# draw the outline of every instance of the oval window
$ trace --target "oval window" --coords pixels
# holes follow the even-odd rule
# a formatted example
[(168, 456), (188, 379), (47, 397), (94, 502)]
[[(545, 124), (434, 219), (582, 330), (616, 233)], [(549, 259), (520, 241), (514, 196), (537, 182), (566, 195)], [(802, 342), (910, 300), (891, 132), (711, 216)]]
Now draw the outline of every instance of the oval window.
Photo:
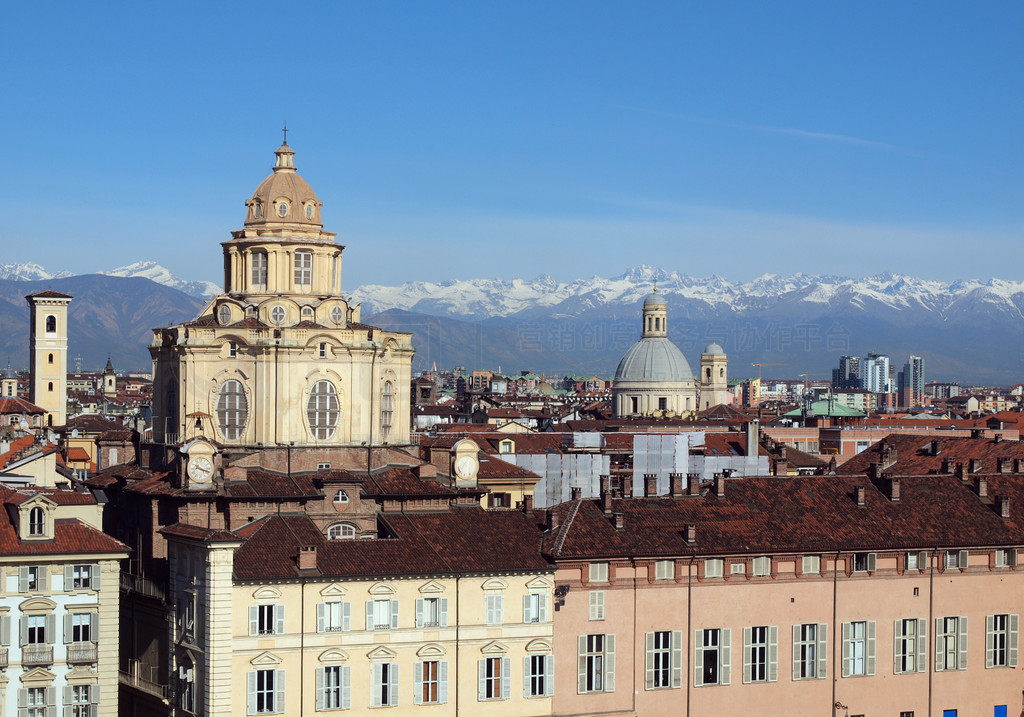
[(330, 318), (334, 323), (339, 324), (343, 323), (345, 317), (345, 313), (342, 307), (338, 305), (336, 305), (331, 308), (330, 313)]
[(237, 380), (232, 379), (225, 382), (220, 389), (217, 406), (217, 413), (218, 427), (225, 440), (237, 440), (242, 436), (247, 419), (247, 401), (242, 384)]
[(305, 214), (307, 219), (312, 219), (314, 209), (312, 204), (307, 204), (305, 208)]
[(287, 216), (288, 212), (288, 205), (284, 202), (280, 202), (277, 206), (277, 212), (279, 217), (283, 217)]
[(279, 324), (283, 323), (286, 317), (286, 311), (284, 307), (280, 305), (276, 305), (271, 309), (270, 316), (272, 323)]
[(229, 305), (221, 305), (218, 310), (218, 319), (221, 324), (226, 325), (230, 323), (231, 319), (231, 311)]
[(330, 381), (320, 380), (313, 385), (307, 404), (307, 418), (312, 436), (318, 440), (330, 439), (334, 435), (340, 412), (340, 405), (336, 389)]

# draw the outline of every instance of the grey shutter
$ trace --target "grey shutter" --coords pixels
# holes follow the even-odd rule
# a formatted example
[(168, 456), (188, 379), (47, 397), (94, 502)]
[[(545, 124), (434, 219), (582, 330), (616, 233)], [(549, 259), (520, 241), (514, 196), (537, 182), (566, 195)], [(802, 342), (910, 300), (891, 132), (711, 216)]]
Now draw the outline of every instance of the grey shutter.
[(318, 602), (316, 608), (317, 633), (323, 633), (326, 629), (326, 603), (322, 602)]
[[(388, 692), (389, 702), (389, 706), (398, 706), (399, 702), (399, 667), (398, 663), (389, 663), (389, 688)], [(397, 600), (393, 602), (397, 603)]]
[(399, 626), (399, 601), (393, 598), (390, 602), (390, 625), (391, 629), (397, 629)]
[(958, 554), (958, 567), (965, 570), (968, 566), (968, 550), (960, 550)]
[(274, 686), (275, 690), (274, 701), (274, 713), (285, 713), (285, 670), (278, 669), (274, 671)]
[[(366, 600), (366, 630), (370, 631), (374, 630), (374, 600)], [(378, 703), (376, 706), (380, 706)], [(379, 696), (378, 701), (379, 703)]]
[(424, 598), (416, 598), (415, 605), (415, 624), (417, 628), (422, 628), (424, 625)]
[(531, 692), (531, 656), (528, 655), (523, 658), (524, 671), (523, 669), (524, 679), (524, 698), (528, 698), (532, 697)]
[(745, 685), (751, 682), (752, 665), (751, 658), (752, 627), (745, 627), (743, 630), (743, 670), (742, 681)]
[(486, 700), (486, 658), (478, 660), (478, 700), (481, 701)]
[(28, 643), (28, 617), (23, 615), (20, 618), (20, 626), (19, 645), (23, 647)]
[(249, 635), (253, 636), (258, 634), (258, 606), (249, 606)]
[(606, 634), (604, 642), (605, 643), (604, 656), (604, 692), (615, 692), (615, 634)]
[(852, 661), (853, 663), (852, 650), (853, 647), (851, 639), (852, 629), (852, 624), (845, 621), (842, 625), (842, 677), (849, 677), (852, 672)]
[(544, 685), (545, 689), (544, 696), (547, 697), (553, 696), (554, 688), (554, 670), (555, 664), (553, 655), (546, 655), (544, 658), (544, 664), (545, 676)]
[(90, 571), (90, 578), (91, 584), (90, 586), (92, 590), (99, 591), (101, 587), (101, 568), (100, 564), (92, 564)]
[(285, 606), (284, 604), (278, 604), (274, 606), (274, 619), (275, 617), (274, 633), (279, 635), (284, 634), (285, 630), (284, 620)]
[(50, 592), (49, 571), (48, 566), (40, 566), (37, 569), (38, 583), (37, 589), (41, 591)]
[(45, 695), (46, 713), (47, 717), (56, 717), (57, 691), (57, 687), (47, 687), (45, 690)]
[(250, 715), (256, 714), (256, 671), (247, 671), (247, 714)]
[(19, 688), (18, 691), (18, 701), (17, 703), (19, 708), (27, 708), (27, 688)]
[(926, 551), (919, 551), (918, 556), (918, 570), (924, 570), (928, 568), (928, 555)]
[(448, 627), (448, 598), (443, 597), (439, 599), (439, 610), (438, 608), (439, 622), (441, 627)]
[(682, 685), (682, 631), (672, 631), (671, 636), (671, 686), (679, 689)]
[(382, 707), (381, 694), (383, 684), (382, 667), (382, 663), (373, 663), (371, 671), (371, 707)]
[(99, 616), (97, 612), (92, 612), (88, 614), (89, 626), (89, 632), (90, 642), (97, 643), (99, 635), (98, 626)]
[(46, 615), (45, 620), (45, 640), (48, 644), (52, 644), (57, 641), (56, 616), (51, 613)]
[(72, 686), (66, 686), (62, 688), (63, 700), (63, 704), (67, 705), (71, 705), (72, 693)]
[(655, 677), (654, 662), (654, 652), (655, 632), (646, 632), (645, 637), (645, 689), (649, 690), (654, 688)]
[(501, 699), (506, 700), (510, 698), (511, 659), (507, 657), (503, 657), (501, 660), (501, 677), (500, 679)]
[(443, 704), (448, 702), (448, 661), (440, 661), (438, 664), (438, 701)]
[(778, 626), (770, 626), (768, 630), (768, 682), (777, 682), (778, 678)]
[(968, 620), (967, 616), (960, 616), (958, 619), (958, 636), (957, 640), (958, 656), (958, 669), (963, 670), (967, 669), (968, 630)]
[(871, 676), (875, 674), (876, 652), (876, 621), (867, 621), (866, 626), (866, 645), (865, 674)]
[(917, 672), (926, 672), (926, 666), (927, 636), (926, 634), (927, 621), (924, 619), (917, 619), (917, 633), (916, 637), (917, 643), (917, 658), (915, 666)]
[(1016, 668), (1018, 661), (1018, 639), (1019, 617), (1016, 613), (1008, 616), (1008, 667)]
[(343, 665), (340, 670), (341, 686), (341, 709), (350, 709), (351, 705), (351, 666)]
[(703, 630), (695, 629), (694, 650), (694, 686), (703, 686), (703, 662), (704, 658), (703, 649)]
[(68, 613), (64, 615), (64, 642), (69, 644), (72, 640), (72, 615)]
[(90, 687), (89, 693), (89, 697), (90, 703), (99, 704), (100, 702), (100, 684), (95, 684)]
[(893, 674), (898, 675), (902, 673), (902, 651), (904, 643), (903, 639), (905, 636), (903, 629), (903, 619), (894, 619), (893, 640)]
[[(416, 662), (414, 665), (414, 704), (419, 705), (423, 704), (422, 698), (423, 680), (423, 662)], [(423, 625), (420, 619), (422, 615), (421, 605), (417, 605), (418, 615), (417, 621), (419, 625)], [(417, 603), (421, 603), (423, 599), (417, 599)]]
[(986, 615), (986, 622), (985, 656), (986, 668), (992, 668), (994, 664), (994, 615)]
[(867, 553), (867, 572), (876, 572), (876, 560), (877, 558), (876, 553)]
[(935, 623), (935, 659), (934, 668), (936, 672), (945, 670), (944, 649), (944, 639), (943, 618), (936, 618)]
[(823, 679), (827, 677), (828, 652), (827, 639), (828, 625), (823, 623), (818, 623), (816, 631), (817, 643), (817, 649), (816, 653), (817, 661), (817, 667), (816, 678)]
[(28, 591), (29, 579), (29, 569), (26, 565), (19, 567), (19, 592), (23, 593)]
[(797, 680), (801, 679), (801, 657), (799, 644), (800, 640), (801, 625), (795, 624), (792, 629), (793, 634), (792, 649), (792, 664), (793, 671), (792, 676), (793, 680)]
[(341, 618), (342, 622), (341, 627), (342, 631), (347, 632), (351, 630), (351, 601), (341, 601)]
[(0, 617), (0, 645), (9, 646), (11, 639), (11, 615), (4, 615)]
[(66, 565), (64, 568), (64, 590), (69, 591), (73, 590), (73, 565)]
[(587, 662), (586, 658), (587, 636), (581, 634), (578, 638), (578, 694), (585, 694), (587, 691)]
[(547, 620), (547, 593), (540, 593), (538, 597), (538, 619), (540, 623), (545, 623)]
[(721, 645), (719, 653), (721, 662), (720, 667), (720, 684), (727, 685), (731, 683), (731, 629), (725, 628), (720, 631), (721, 637)]
[[(319, 666), (315, 671), (315, 709), (319, 711), (325, 709), (324, 681), (324, 672), (325, 668)], [(323, 604), (319, 603), (318, 607)]]
[(530, 603), (531, 601), (531, 595), (526, 593), (523, 597), (523, 622), (528, 623), (532, 622), (532, 611)]

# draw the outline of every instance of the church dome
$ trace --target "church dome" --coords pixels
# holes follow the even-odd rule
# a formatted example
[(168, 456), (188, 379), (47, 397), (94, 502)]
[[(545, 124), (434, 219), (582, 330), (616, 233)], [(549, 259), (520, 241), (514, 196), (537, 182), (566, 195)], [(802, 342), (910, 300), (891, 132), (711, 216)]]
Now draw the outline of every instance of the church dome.
[(717, 343), (713, 342), (706, 347), (703, 353), (706, 355), (725, 355), (724, 349)]
[(659, 306), (666, 307), (666, 303), (662, 295), (655, 290), (646, 297), (643, 304), (644, 308)]
[(250, 199), (246, 202), (247, 212), (245, 227), (255, 226), (296, 225), (308, 227), (322, 227), (320, 212), (321, 204), (311, 186), (297, 173), (294, 162), (294, 150), (285, 143), (275, 151), (276, 161), (273, 171), (257, 188)]
[(687, 360), (680, 350), (668, 338), (644, 338), (632, 346), (621, 359), (615, 374), (615, 381), (678, 382), (693, 381), (693, 374)]

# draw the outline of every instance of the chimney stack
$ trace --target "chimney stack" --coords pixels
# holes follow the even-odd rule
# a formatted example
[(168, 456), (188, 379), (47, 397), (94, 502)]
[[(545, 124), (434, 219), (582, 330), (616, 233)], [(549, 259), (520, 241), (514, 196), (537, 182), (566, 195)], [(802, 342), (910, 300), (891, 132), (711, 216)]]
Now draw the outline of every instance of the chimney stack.
[(687, 544), (691, 545), (695, 544), (696, 540), (696, 526), (692, 524), (689, 524), (686, 526), (685, 537)]
[(606, 516), (611, 515), (613, 508), (613, 494), (609, 491), (602, 492), (602, 511)]
[(956, 476), (962, 481), (966, 482), (967, 473), (964, 465), (961, 461), (956, 464)]
[(998, 461), (998, 473), (1010, 473), (1012, 468), (1011, 458), (1007, 457), (999, 457), (997, 463)]
[(1001, 496), (997, 499), (1000, 515), (1004, 519), (1010, 518), (1010, 498), (1006, 496)]
[(970, 473), (980, 472), (982, 468), (982, 460), (975, 458), (970, 458)]
[(614, 526), (616, 530), (624, 530), (624, 513), (614, 513)]
[(683, 495), (683, 474), (676, 472), (670, 474), (669, 478), (670, 480), (670, 494), (673, 498), (677, 498)]
[(977, 493), (980, 498), (987, 498), (987, 480), (979, 477), (977, 484)]
[(868, 475), (869, 479), (874, 480), (872, 481), (879, 479), (881, 476), (881, 464), (878, 462), (872, 462), (869, 466)]
[(1020, 473), (1024, 472), (1024, 459), (1016, 458), (1014, 461), (1014, 468), (1013, 473)]
[(951, 458), (947, 457), (944, 458), (942, 463), (941, 472), (945, 474), (954, 474), (954, 464)]
[(610, 475), (603, 474), (599, 476), (600, 486), (600, 492), (603, 494), (609, 492), (610, 488)]
[(633, 480), (632, 475), (628, 474), (622, 475), (622, 498), (627, 499), (633, 497)]
[(582, 496), (582, 489), (579, 487), (571, 487), (571, 495), (570, 500), (580, 500)]
[(856, 503), (860, 507), (865, 507), (865, 488), (859, 486), (855, 488)]
[(560, 523), (560, 518), (556, 510), (549, 508), (547, 511), (547, 523), (549, 531), (554, 530), (558, 528)]
[(301, 570), (311, 570), (317, 568), (317, 550), (316, 546), (301, 546), (298, 557), (298, 568)]
[(900, 502), (900, 480), (897, 478), (889, 478), (887, 482), (887, 490), (890, 501), (894, 503)]
[(657, 474), (644, 474), (644, 491), (645, 497), (657, 497)]
[(782, 443), (779, 447), (778, 455), (779, 459), (783, 461), (787, 460), (787, 445)]
[(942, 440), (937, 438), (931, 442), (930, 447), (930, 452), (932, 456), (938, 456), (941, 454), (942, 446)]
[(758, 419), (753, 419), (746, 425), (746, 451), (748, 457), (756, 457), (759, 452), (760, 438), (759, 423)]
[(687, 494), (693, 496), (699, 495), (700, 491), (699, 473), (687, 473)]
[(719, 473), (714, 476), (715, 496), (722, 499), (725, 495), (725, 489), (726, 477), (724, 473)]
[(523, 511), (527, 513), (533, 509), (533, 496), (530, 494), (524, 494), (522, 503), (523, 507)]

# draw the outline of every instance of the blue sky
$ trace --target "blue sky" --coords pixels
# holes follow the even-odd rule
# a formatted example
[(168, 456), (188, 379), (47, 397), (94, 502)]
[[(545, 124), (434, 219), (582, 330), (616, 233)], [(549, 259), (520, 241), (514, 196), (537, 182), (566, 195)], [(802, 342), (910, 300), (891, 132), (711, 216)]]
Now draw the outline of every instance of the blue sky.
[(320, 195), (326, 227), (347, 245), (344, 286), (453, 278), (614, 275), (638, 263), (744, 281), (765, 272), (864, 275), (891, 271), (938, 279), (1022, 278), (1024, 219), (1023, 3), (589, 2), (445, 3), (19, 3), (5, 9), (5, 65), (3, 186), (8, 213), (0, 229), (3, 262), (33, 262), (82, 274), (150, 258), (188, 279), (222, 280), (220, 243), (242, 224), (245, 200), (269, 171), (285, 119), (299, 170)]

